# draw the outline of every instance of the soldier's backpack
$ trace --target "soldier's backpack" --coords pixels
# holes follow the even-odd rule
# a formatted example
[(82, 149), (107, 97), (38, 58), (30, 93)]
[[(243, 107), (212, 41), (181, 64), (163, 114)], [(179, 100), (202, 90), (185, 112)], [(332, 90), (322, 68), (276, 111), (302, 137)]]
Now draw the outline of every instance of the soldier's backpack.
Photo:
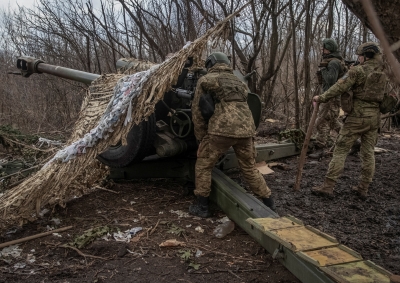
[(380, 112), (383, 114), (389, 113), (390, 111), (394, 109), (397, 104), (398, 100), (395, 96), (385, 93), (382, 101), (380, 104)]
[[(341, 95), (341, 107), (346, 114), (350, 113), (353, 109), (353, 97), (364, 101), (371, 102), (380, 102), (381, 113), (384, 113), (383, 111), (387, 111), (386, 113), (390, 111), (397, 104), (397, 99), (395, 103), (392, 108), (393, 98), (387, 97), (385, 103), (382, 103), (384, 99), (385, 89), (387, 78), (386, 74), (383, 71), (383, 66), (379, 66), (372, 71), (367, 77), (364, 86), (363, 91), (354, 95), (353, 91), (349, 90)], [(387, 110), (388, 107), (392, 107), (388, 111)]]
[(368, 74), (364, 87), (362, 92), (355, 94), (355, 98), (365, 101), (370, 102), (376, 102), (381, 103), (384, 98), (385, 88), (387, 80), (387, 76), (383, 71), (383, 65), (375, 68), (372, 72)]

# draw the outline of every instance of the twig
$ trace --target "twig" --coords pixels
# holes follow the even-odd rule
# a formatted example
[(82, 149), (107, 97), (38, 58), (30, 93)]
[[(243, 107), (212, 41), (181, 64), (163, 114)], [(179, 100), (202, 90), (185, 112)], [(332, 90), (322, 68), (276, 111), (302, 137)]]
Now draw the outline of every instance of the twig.
[(59, 247), (67, 248), (71, 249), (75, 251), (80, 255), (86, 258), (87, 257), (96, 259), (107, 260), (107, 258), (100, 257), (86, 254), (82, 253), (79, 249), (71, 246), (66, 245), (63, 245)]
[(12, 176), (20, 174), (26, 171), (28, 171), (43, 165), (44, 164), (38, 164), (40, 165), (33, 166), (23, 170), (17, 172), (12, 174), (7, 175), (1, 178), (0, 177), (0, 181), (7, 178), (12, 177)]
[(93, 277), (93, 279), (96, 278), (96, 277), (99, 273), (104, 271), (104, 269), (100, 269), (99, 271), (98, 269)]
[(24, 147), (26, 147), (37, 151), (46, 152), (54, 152), (55, 149), (51, 149), (43, 150), (39, 148), (34, 147), (20, 142), (18, 142), (14, 140), (8, 138), (3, 135), (4, 136), (2, 136), (4, 140), (10, 143), (12, 143), (20, 145)]
[(70, 229), (74, 227), (72, 226), (67, 226), (69, 227), (65, 227), (42, 233), (34, 235), (19, 239), (7, 242), (0, 244), (0, 248), (3, 248), (12, 245), (24, 242), (42, 237), (49, 235), (53, 234), (51, 233), (56, 233), (65, 231)]
[(93, 188), (98, 189), (110, 192), (115, 194), (119, 194), (120, 193), (109, 189), (103, 188), (105, 187), (96, 186)]
[(391, 114), (382, 115), (381, 118), (382, 119), (383, 119), (395, 116), (399, 114), (400, 114), (400, 110), (396, 111), (395, 113)]
[(227, 271), (239, 279), (241, 279), (241, 278), (230, 270), (228, 269)]
[(205, 250), (209, 252), (213, 252), (213, 253), (222, 255), (230, 257), (236, 259), (245, 260), (243, 261), (248, 261), (259, 262), (264, 263), (264, 261), (260, 260), (252, 259), (241, 257), (236, 257), (229, 254), (220, 252), (213, 250), (205, 248), (204, 246), (194, 245), (187, 244), (187, 247), (193, 247), (197, 248), (201, 250), (201, 249)]
[(264, 271), (267, 269), (263, 268), (258, 268), (260, 269), (248, 269), (246, 270), (240, 269), (236, 272), (243, 272), (241, 273), (245, 272), (249, 272), (260, 271)]
[[(235, 272), (238, 272), (242, 273), (247, 272), (264, 271), (265, 271), (265, 268), (261, 268), (259, 269), (252, 269), (242, 270), (240, 269)], [(192, 272), (192, 274), (210, 274), (210, 273), (206, 267), (203, 267), (209, 272), (201, 272), (195, 271), (197, 272)], [(227, 272), (227, 271), (231, 273), (233, 273), (233, 275), (238, 276), (229, 270), (223, 270), (217, 269), (219, 270), (214, 269), (215, 272)], [(200, 270), (203, 268), (198, 269)]]
[(104, 258), (91, 255), (88, 255), (83, 253), (78, 249), (74, 247), (70, 246), (66, 244), (63, 245), (50, 243), (48, 242), (43, 243), (49, 246), (52, 246), (56, 248), (60, 247), (65, 248), (69, 248), (74, 250), (80, 255), (86, 258), (86, 257), (98, 259), (106, 260), (109, 258)]
[(154, 228), (150, 231), (150, 235), (152, 235), (159, 224), (160, 220), (159, 218)]
[(301, 154), (299, 159), (298, 166), (294, 188), (295, 191), (299, 191), (301, 182), (302, 174), (308, 148), (308, 146), (312, 133), (313, 129), (317, 116), (319, 108), (319, 102), (315, 103), (312, 115), (307, 131), (305, 139), (303, 143)]

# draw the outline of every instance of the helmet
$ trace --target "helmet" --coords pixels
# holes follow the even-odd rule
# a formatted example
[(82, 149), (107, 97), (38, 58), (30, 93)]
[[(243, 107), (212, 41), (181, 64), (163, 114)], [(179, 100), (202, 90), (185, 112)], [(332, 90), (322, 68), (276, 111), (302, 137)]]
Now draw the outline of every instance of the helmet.
[(378, 44), (374, 42), (368, 42), (361, 44), (356, 50), (356, 54), (359, 55), (364, 55), (364, 53), (368, 53), (367, 52), (375, 54), (381, 54), (381, 50)]
[(325, 40), (324, 38), (322, 42), (323, 48), (324, 48), (330, 51), (331, 52), (336, 52), (338, 49), (338, 45), (334, 39), (330, 38), (325, 38)]
[(228, 57), (225, 53), (219, 52), (214, 52), (208, 56), (206, 60), (205, 65), (206, 68), (210, 68), (214, 66), (217, 63), (224, 63), (228, 65), (230, 64), (230, 61)]

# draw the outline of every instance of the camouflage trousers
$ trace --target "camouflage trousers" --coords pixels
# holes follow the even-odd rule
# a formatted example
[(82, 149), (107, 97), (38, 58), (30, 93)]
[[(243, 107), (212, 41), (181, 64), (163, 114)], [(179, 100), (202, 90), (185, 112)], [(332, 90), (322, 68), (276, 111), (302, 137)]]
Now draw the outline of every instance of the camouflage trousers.
[(338, 119), (339, 115), (340, 107), (338, 103), (333, 99), (328, 102), (320, 104), (320, 108), (318, 114), (316, 122), (316, 136), (315, 134), (316, 145), (321, 148), (332, 146), (327, 143), (331, 142), (333, 145), (330, 134), (331, 130), (335, 130), (335, 131), (339, 132), (342, 124)]
[(375, 169), (375, 164), (374, 147), (377, 141), (378, 134), (378, 130), (380, 123), (380, 114), (370, 117), (347, 117), (344, 125), (339, 134), (331, 162), (330, 162), (328, 171), (326, 177), (335, 181), (338, 179), (343, 170), (344, 166), (345, 160), (351, 147), (358, 138), (361, 138), (361, 142), (360, 157), (362, 162), (361, 173), (361, 177), (360, 181), (371, 183)]
[(211, 190), (211, 173), (213, 168), (220, 157), (232, 146), (236, 154), (241, 172), (252, 191), (261, 198), (267, 198), (271, 195), (271, 191), (266, 184), (265, 180), (260, 172), (255, 168), (255, 160), (256, 152), (253, 141), (253, 138), (233, 138), (214, 135), (206, 135), (203, 139), (199, 146), (195, 168), (195, 182), (196, 188), (194, 193), (199, 196), (208, 197)]

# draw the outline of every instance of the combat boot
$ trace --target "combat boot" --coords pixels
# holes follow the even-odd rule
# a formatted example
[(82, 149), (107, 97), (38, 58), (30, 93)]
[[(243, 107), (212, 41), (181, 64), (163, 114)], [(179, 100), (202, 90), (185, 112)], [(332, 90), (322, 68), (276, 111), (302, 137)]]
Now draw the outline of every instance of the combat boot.
[(336, 182), (326, 177), (324, 182), (321, 186), (313, 187), (311, 190), (311, 192), (316, 195), (324, 196), (329, 198), (333, 198), (333, 193), (334, 187)]
[(263, 203), (273, 211), (275, 212), (276, 211), (276, 207), (274, 201), (274, 200), (271, 196), (268, 198), (262, 198)]
[(197, 196), (197, 198), (195, 202), (189, 207), (189, 212), (190, 214), (204, 218), (210, 217), (212, 214), (210, 210), (209, 209), (209, 197)]
[(362, 200), (366, 200), (368, 196), (368, 191), (369, 183), (367, 182), (361, 181), (357, 186), (353, 186), (352, 189)]

